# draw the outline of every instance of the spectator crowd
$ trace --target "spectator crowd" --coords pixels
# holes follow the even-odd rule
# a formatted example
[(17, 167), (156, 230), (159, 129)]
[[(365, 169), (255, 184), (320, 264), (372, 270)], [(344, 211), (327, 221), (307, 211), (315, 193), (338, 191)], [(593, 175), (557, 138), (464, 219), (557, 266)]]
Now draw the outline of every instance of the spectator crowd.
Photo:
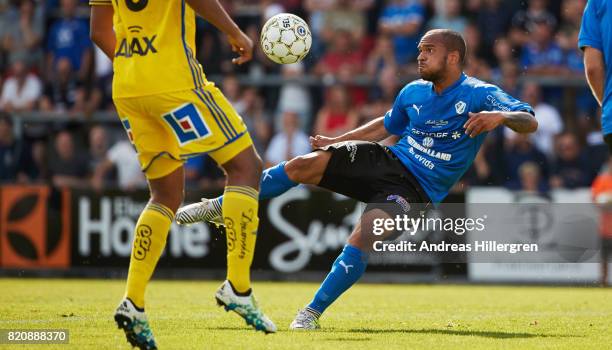
[[(267, 59), (257, 45), (253, 61), (240, 67), (231, 64), (232, 52), (223, 35), (199, 18), (197, 24), (197, 57), (209, 78), (217, 83), (248, 126), (260, 155), (268, 165), (309, 152), (308, 134), (336, 136), (383, 114), (390, 108), (399, 89), (416, 76), (417, 43), (426, 29), (448, 28), (461, 32), (469, 43), (465, 73), (496, 84), (534, 107), (540, 125), (536, 134), (524, 136), (500, 128), (491, 133), (472, 167), (456, 189), (471, 185), (492, 185), (544, 194), (554, 188), (588, 187), (606, 162), (607, 152), (599, 127), (600, 109), (585, 84), (555, 84), (565, 80), (583, 81), (582, 52), (576, 47), (585, 0), (464, 0), (222, 0), (232, 16), (257, 44), (261, 26), (271, 16), (283, 12), (295, 13), (307, 21), (313, 35), (313, 45), (306, 61), (291, 65), (278, 65)], [(95, 124), (90, 117), (95, 111), (115, 112), (111, 97), (112, 63), (90, 42), (87, 0), (0, 0), (0, 182), (49, 182), (57, 186), (134, 189), (146, 186), (133, 149), (118, 124)], [(193, 189), (217, 189), (223, 186), (223, 174), (209, 157), (198, 157), (186, 162), (186, 176)], [(278, 77), (277, 84), (249, 85), (243, 83), (265, 77)], [(26, 116), (28, 121), (19, 132), (15, 132), (18, 119)], [(38, 115), (45, 115), (42, 128), (35, 120)], [(315, 78), (316, 84), (305, 84), (306, 77)]]

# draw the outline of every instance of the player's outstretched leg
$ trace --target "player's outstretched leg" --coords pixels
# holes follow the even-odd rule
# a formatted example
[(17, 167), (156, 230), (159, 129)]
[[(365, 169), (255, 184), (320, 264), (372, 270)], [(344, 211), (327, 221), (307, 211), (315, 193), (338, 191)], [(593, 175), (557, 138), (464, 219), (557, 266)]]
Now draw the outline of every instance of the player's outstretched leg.
[(221, 206), (223, 219), (226, 230), (227, 252), (227, 279), (218, 290), (215, 295), (218, 304), (225, 307), (225, 311), (234, 311), (244, 319), (248, 325), (267, 333), (276, 332), (276, 326), (259, 308), (252, 293), (250, 278), (250, 268), (254, 253), (258, 224), (258, 189), (262, 165), (261, 160), (252, 146), (222, 165), (227, 174), (227, 185), (225, 189), (223, 202)]
[(146, 287), (152, 275), (165, 246), (166, 240), (175, 211), (183, 200), (183, 168), (179, 167), (170, 174), (160, 178), (149, 180), (151, 191), (151, 199), (141, 214), (136, 224), (128, 274), (125, 296), (116, 310), (114, 317), (117, 326), (124, 331), (127, 339), (130, 344), (141, 349), (157, 349), (156, 344), (144, 312), (144, 300)]
[[(366, 235), (370, 230), (372, 220), (377, 217), (387, 217), (387, 214), (379, 210), (366, 211), (349, 237), (348, 242), (341, 253), (333, 263), (331, 270), (315, 294), (314, 298), (304, 309), (300, 310), (293, 321), (290, 325), (290, 329), (295, 330), (312, 330), (320, 328), (319, 323), (319, 319), (323, 312), (342, 294), (358, 281), (366, 270), (368, 259), (368, 252), (371, 251), (373, 237)], [(364, 225), (363, 231), (361, 226)]]
[[(330, 156), (328, 152), (320, 151), (316, 151), (309, 154), (295, 158), (287, 162), (282, 162), (263, 171), (260, 183), (259, 199), (267, 199), (276, 197), (282, 194), (301, 183), (317, 185), (320, 181)], [(176, 216), (176, 220), (178, 224), (185, 225), (203, 221), (212, 223), (218, 225), (223, 225), (222, 210), (224, 195), (213, 199), (202, 198), (201, 202), (190, 204), (179, 209)]]

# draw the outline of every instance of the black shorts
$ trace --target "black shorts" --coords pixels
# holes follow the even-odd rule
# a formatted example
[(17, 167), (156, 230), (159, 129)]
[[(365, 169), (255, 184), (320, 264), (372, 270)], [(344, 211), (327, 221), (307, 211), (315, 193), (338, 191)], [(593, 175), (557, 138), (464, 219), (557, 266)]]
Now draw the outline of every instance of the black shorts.
[(426, 193), (413, 175), (388, 148), (377, 143), (361, 141), (348, 141), (329, 145), (321, 150), (332, 153), (319, 186), (355, 199), (368, 204), (394, 204), (401, 209), (400, 212), (408, 212), (411, 207), (418, 206), (422, 211), (430, 206), (430, 200)]
[(604, 139), (607, 144), (608, 145), (610, 154), (612, 155), (612, 134), (608, 134), (604, 136)]

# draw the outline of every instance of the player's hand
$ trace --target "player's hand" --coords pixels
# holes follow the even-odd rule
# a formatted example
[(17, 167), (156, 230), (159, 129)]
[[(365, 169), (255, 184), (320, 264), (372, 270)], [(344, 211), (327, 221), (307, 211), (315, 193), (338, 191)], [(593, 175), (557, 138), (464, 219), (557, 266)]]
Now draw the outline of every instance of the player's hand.
[(238, 53), (239, 57), (232, 59), (232, 63), (240, 65), (249, 61), (252, 59), (253, 49), (253, 42), (243, 31), (239, 31), (232, 35), (228, 35), (228, 40), (231, 46), (233, 52)]
[(336, 138), (332, 138), (319, 135), (317, 135), (313, 137), (311, 135), (310, 140), (311, 146), (315, 149), (324, 147), (337, 142)]
[(493, 112), (483, 111), (485, 112), (475, 113), (469, 112), (469, 119), (464, 125), (465, 130), (465, 134), (473, 138), (484, 132), (488, 132), (503, 124), (505, 119), (504, 115), (498, 112)]

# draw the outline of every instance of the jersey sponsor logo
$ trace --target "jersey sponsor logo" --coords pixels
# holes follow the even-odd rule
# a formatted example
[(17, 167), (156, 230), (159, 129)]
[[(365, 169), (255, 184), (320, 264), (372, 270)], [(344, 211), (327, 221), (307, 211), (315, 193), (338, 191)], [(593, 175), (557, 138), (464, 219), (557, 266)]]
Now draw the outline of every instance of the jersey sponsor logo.
[(423, 136), (434, 138), (445, 138), (449, 136), (448, 132), (429, 132), (423, 131), (415, 128), (411, 128), (413, 129), (411, 130), (413, 134)]
[(493, 96), (492, 95), (488, 95), (486, 96), (487, 104), (490, 105), (494, 110), (509, 111), (511, 110), (506, 106), (499, 101)]
[(129, 58), (135, 55), (141, 56), (145, 56), (149, 54), (149, 53), (154, 54), (158, 52), (154, 44), (157, 35), (154, 35), (151, 37), (144, 36), (140, 38), (136, 37), (132, 38), (128, 45), (128, 38), (122, 39), (119, 48), (115, 54), (115, 57), (124, 57)]
[(416, 154), (413, 147), (410, 147), (409, 149), (409, 153), (413, 155), (418, 162), (419, 162), (430, 170), (432, 170), (435, 168), (435, 164), (430, 160), (426, 158), (419, 154)]
[(467, 106), (465, 102), (461, 101), (460, 101), (455, 104), (455, 109), (457, 114), (461, 114), (465, 112), (466, 106)]
[(422, 145), (425, 147), (430, 148), (434, 145), (434, 141), (433, 138), (429, 137), (425, 137), (422, 142)]
[(461, 132), (457, 131), (453, 131), (452, 136), (450, 136), (454, 139), (452, 140), (456, 140), (460, 138), (461, 138), (462, 134)]
[(191, 141), (203, 139), (211, 135), (210, 129), (206, 124), (200, 113), (193, 104), (188, 103), (163, 116), (163, 119), (168, 123), (175, 134), (180, 144), (183, 145)]
[(434, 127), (440, 127), (448, 125), (448, 121), (446, 120), (427, 120), (425, 123), (425, 125), (430, 125)]
[(407, 138), (409, 145), (423, 153), (424, 153), (434, 158), (435, 158), (446, 161), (450, 161), (452, 157), (452, 155), (448, 153), (445, 153), (434, 150), (430, 148), (425, 147), (417, 142), (415, 139), (410, 136), (407, 137)]

